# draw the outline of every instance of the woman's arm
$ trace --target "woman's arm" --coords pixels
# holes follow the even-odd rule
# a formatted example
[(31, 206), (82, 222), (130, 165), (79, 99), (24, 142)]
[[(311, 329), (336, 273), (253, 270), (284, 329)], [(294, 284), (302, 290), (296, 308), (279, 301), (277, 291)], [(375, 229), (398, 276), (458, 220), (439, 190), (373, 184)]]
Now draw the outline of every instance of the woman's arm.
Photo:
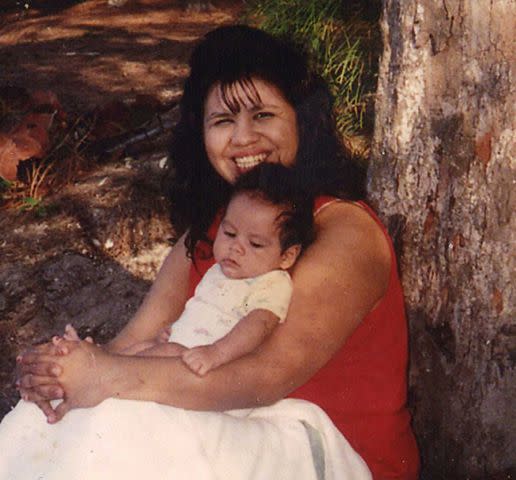
[(107, 350), (116, 353), (125, 349), (136, 343), (155, 339), (160, 330), (174, 322), (179, 317), (183, 310), (187, 299), (188, 289), (189, 273), (191, 262), (188, 258), (183, 235), (166, 258), (151, 288), (137, 312), (116, 337), (106, 345)]
[[(136, 343), (155, 338), (161, 329), (178, 318), (182, 311), (187, 299), (189, 271), (191, 262), (187, 257), (183, 236), (176, 244), (166, 258), (151, 288), (140, 307), (134, 316), (116, 337), (106, 347), (109, 352), (119, 352)], [(56, 355), (55, 347), (51, 343), (30, 349), (18, 357), (18, 382), (23, 398), (37, 403), (47, 416), (52, 412), (47, 400), (63, 398), (63, 390), (55, 378), (62, 373), (62, 367), (52, 355)]]
[(83, 342), (68, 355), (56, 360), (62, 365), (64, 372), (61, 380), (68, 396), (57, 412), (59, 418), (71, 408), (94, 405), (108, 397), (149, 400), (185, 408), (204, 410), (221, 410), (256, 406), (269, 404), (283, 397), (305, 382), (330, 359), (366, 315), (382, 297), (388, 284), (390, 265), (390, 251), (383, 233), (371, 217), (361, 207), (348, 203), (338, 203), (327, 207), (317, 217), (317, 239), (298, 262), (293, 273), (294, 290), (287, 320), (275, 330), (259, 348), (247, 355), (199, 377), (188, 370), (180, 360), (172, 358), (138, 358), (112, 355)]

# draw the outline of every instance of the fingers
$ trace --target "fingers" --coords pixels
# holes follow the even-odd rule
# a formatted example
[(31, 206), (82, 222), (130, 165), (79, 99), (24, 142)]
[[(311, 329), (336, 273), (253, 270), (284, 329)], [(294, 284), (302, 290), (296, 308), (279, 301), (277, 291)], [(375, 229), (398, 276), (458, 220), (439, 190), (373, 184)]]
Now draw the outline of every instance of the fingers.
[(19, 378), (16, 383), (17, 387), (24, 390), (37, 388), (41, 386), (54, 386), (58, 385), (57, 380), (55, 376), (37, 375), (31, 373), (27, 373)]
[(69, 404), (65, 399), (62, 403), (60, 403), (52, 413), (50, 417), (48, 415), (47, 417), (47, 421), (52, 424), (56, 423), (62, 419), (66, 413), (67, 413), (71, 410), (71, 406)]
[(41, 401), (36, 401), (34, 402), (40, 409), (46, 417), (48, 423), (54, 423), (55, 414), (53, 409), (51, 406), (50, 402), (45, 400), (39, 400)]
[(23, 396), (24, 400), (29, 401), (31, 401), (37, 405), (43, 413), (47, 419), (48, 424), (49, 423), (55, 423), (56, 419), (56, 416), (53, 408), (48, 400), (29, 400), (24, 394)]
[(36, 395), (29, 393), (21, 395), (25, 401), (31, 401), (37, 405), (43, 413), (47, 419), (47, 423), (56, 423), (57, 419), (55, 412), (51, 405), (50, 401), (47, 400), (37, 399)]
[(67, 339), (66, 334), (62, 337), (60, 337), (56, 336), (52, 337), (52, 344), (56, 347), (57, 353), (57, 354), (61, 355), (65, 355), (69, 353), (68, 349), (64, 343)]
[(22, 356), (18, 361), (18, 365), (20, 373), (20, 377), (30, 374), (37, 376), (48, 377), (56, 377), (62, 374), (62, 367), (53, 361), (56, 357), (29, 353)]
[(158, 333), (157, 340), (160, 343), (167, 343), (169, 340), (171, 333), (172, 330), (170, 326), (164, 328)]
[(183, 353), (182, 358), (183, 362), (195, 373), (200, 376), (204, 376), (211, 368), (209, 360), (203, 352), (197, 349), (190, 349)]
[[(22, 358), (28, 355), (56, 355), (58, 349), (56, 345), (54, 345), (54, 339), (51, 340), (53, 341), (33, 346), (29, 348), (23, 352), (17, 357), (17, 361), (20, 362)], [(54, 337), (55, 339), (60, 338), (58, 337)]]

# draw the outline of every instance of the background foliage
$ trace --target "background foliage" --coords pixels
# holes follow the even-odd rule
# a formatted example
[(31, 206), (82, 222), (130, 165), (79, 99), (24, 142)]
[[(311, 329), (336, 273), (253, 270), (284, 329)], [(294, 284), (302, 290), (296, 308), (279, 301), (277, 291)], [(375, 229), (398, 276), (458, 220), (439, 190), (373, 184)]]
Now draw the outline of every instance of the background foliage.
[(335, 109), (338, 128), (344, 138), (354, 136), (358, 133), (370, 133), (372, 123), (370, 119), (372, 93), (376, 87), (377, 58), (380, 51), (380, 45), (377, 24), (380, 8), (379, 1), (311, 0), (247, 0), (244, 20), (275, 35), (287, 36), (306, 47), (315, 67), (327, 81), (335, 98)]

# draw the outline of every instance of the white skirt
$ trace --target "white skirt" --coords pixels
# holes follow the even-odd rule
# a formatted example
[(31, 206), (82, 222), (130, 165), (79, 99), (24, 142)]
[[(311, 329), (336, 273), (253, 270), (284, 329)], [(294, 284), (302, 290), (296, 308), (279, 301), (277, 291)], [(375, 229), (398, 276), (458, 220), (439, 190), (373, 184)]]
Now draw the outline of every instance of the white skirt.
[(194, 412), (150, 402), (109, 399), (94, 408), (72, 410), (56, 425), (49, 425), (41, 411), (33, 404), (21, 401), (3, 420), (0, 426), (0, 480), (240, 480), (330, 480), (345, 479), (368, 480), (372, 478), (366, 465), (320, 408), (306, 401), (290, 399), (283, 400), (270, 407), (228, 412)]

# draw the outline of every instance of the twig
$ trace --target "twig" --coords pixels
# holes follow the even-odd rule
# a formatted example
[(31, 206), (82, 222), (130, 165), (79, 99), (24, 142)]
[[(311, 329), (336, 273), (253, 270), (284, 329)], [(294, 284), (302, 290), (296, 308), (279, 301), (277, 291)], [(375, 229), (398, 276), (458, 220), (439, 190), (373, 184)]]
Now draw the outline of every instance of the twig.
[[(103, 153), (110, 153), (140, 142), (144, 140), (150, 140), (172, 128), (176, 122), (171, 119), (163, 119), (159, 113), (156, 117), (158, 125), (153, 127), (142, 127), (132, 131), (121, 134), (116, 136), (103, 139), (91, 145), (89, 149), (94, 153), (98, 154)], [(174, 105), (169, 111), (169, 112), (177, 108), (177, 104)]]

